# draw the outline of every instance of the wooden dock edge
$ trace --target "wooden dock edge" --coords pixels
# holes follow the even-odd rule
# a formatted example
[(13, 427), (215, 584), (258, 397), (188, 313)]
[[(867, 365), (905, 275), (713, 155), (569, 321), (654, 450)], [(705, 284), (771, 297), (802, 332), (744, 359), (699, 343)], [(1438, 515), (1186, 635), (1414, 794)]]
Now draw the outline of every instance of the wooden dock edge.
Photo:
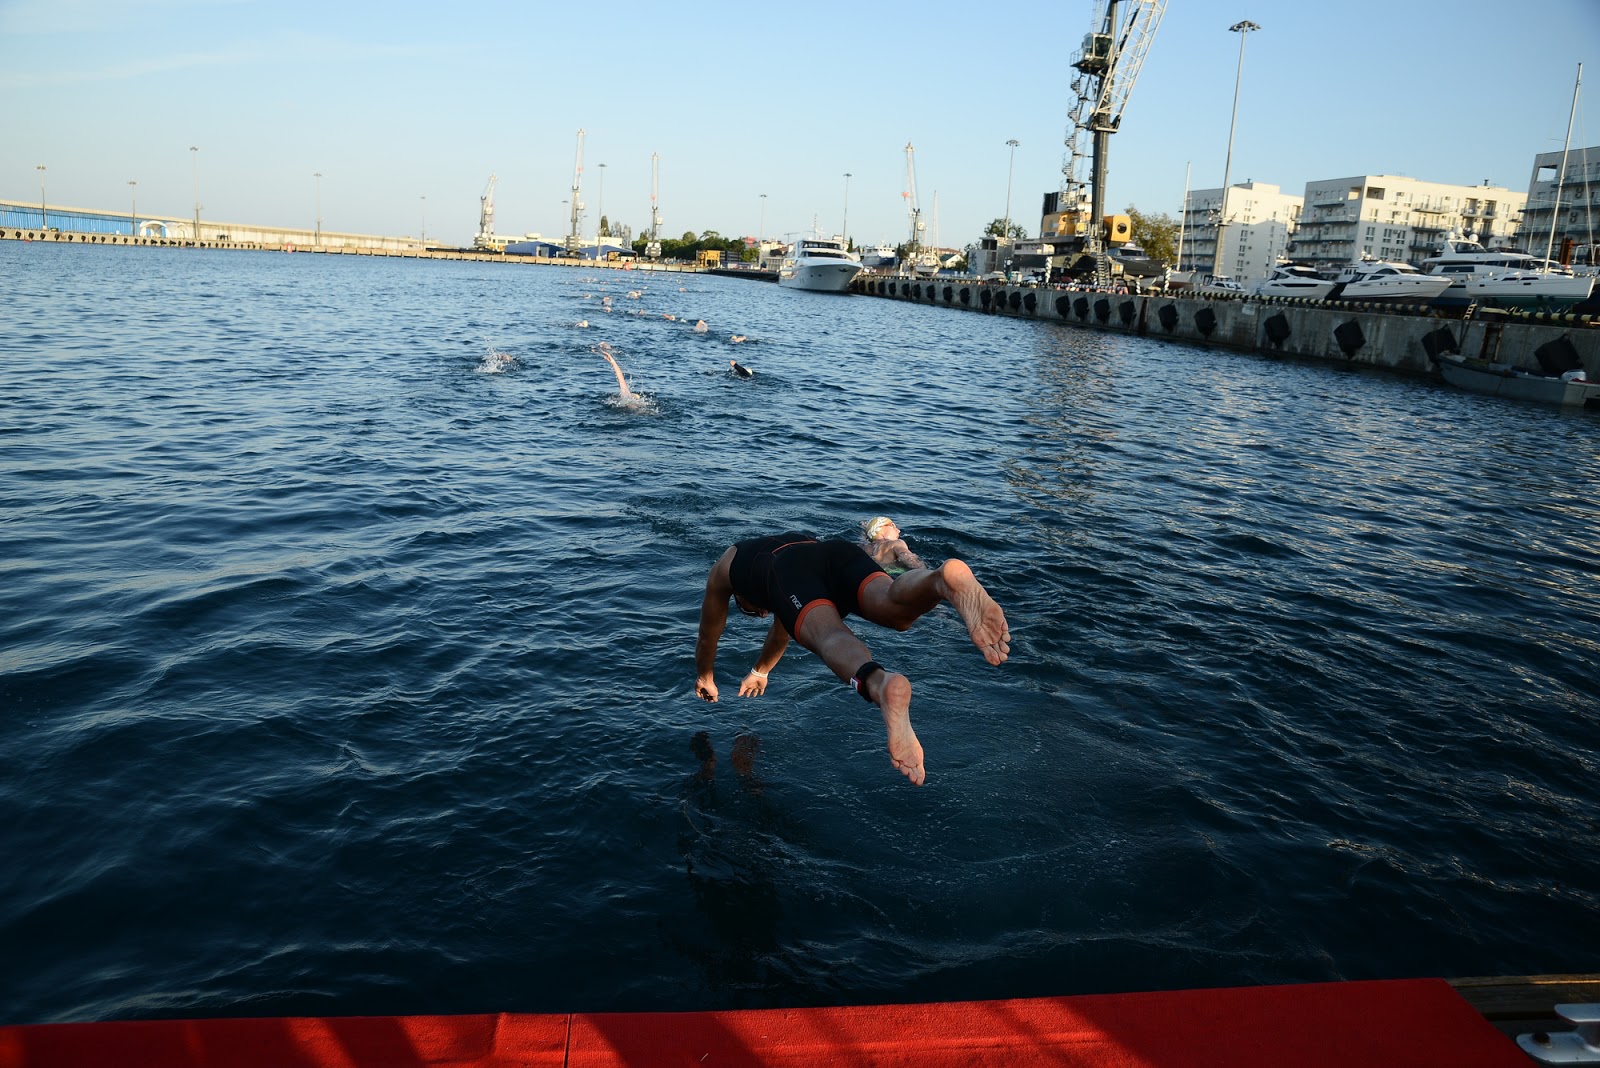
[(1447, 980), (1454, 990), (1501, 1032), (1511, 1037), (1532, 1032), (1571, 1030), (1573, 1026), (1555, 1015), (1554, 1006), (1558, 1004), (1583, 1003), (1600, 1003), (1600, 974), (1556, 974), (1528, 976), (1470, 977)]

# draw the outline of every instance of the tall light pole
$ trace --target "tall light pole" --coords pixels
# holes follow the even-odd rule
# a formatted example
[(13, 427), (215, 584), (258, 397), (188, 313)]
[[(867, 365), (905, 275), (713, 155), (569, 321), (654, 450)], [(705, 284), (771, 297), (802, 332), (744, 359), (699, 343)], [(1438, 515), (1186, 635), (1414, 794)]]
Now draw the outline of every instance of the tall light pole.
[(321, 172), (316, 172), (313, 177), (316, 179), (316, 202), (315, 225), (315, 244), (320, 246), (321, 215), (320, 214), (320, 181), (322, 177)]
[(424, 245), (426, 240), (425, 236), (426, 224), (425, 218), (426, 200), (426, 195), (421, 195), (420, 200), (421, 224), (420, 243)]
[(130, 218), (131, 226), (131, 235), (137, 237), (138, 226), (137, 225), (136, 194), (137, 181), (131, 179), (128, 183), (131, 190), (131, 214)]
[(767, 202), (767, 194), (763, 193), (759, 195), (761, 203), (761, 216), (760, 233), (758, 237), (758, 242), (764, 239), (765, 222), (765, 218)]
[(200, 238), (200, 228), (199, 217), (200, 207), (198, 195), (198, 171), (197, 156), (198, 150), (197, 146), (190, 146), (192, 157), (194, 180), (194, 240), (198, 246)]
[(1219, 207), (1213, 274), (1221, 274), (1224, 230), (1226, 223), (1226, 201), (1231, 174), (1231, 159), (1236, 121), (1246, 39), (1249, 33), (1261, 29), (1259, 25), (1244, 19), (1228, 29), (1240, 34), (1240, 46), (1229, 138), (1225, 162), (1224, 179)]
[(601, 229), (609, 229), (604, 225), (603, 204), (603, 183), (606, 164), (602, 162), (597, 164), (599, 173), (597, 189), (597, 235), (596, 262), (600, 262), (602, 241)]
[(1016, 139), (1009, 139), (1006, 143), (1010, 150), (1010, 161), (1008, 165), (1008, 183), (1002, 237), (1009, 240), (1011, 195), (1012, 193), (1012, 182), (1014, 174), (1014, 162), (1015, 150), (1021, 143)]
[(849, 182), (852, 175), (849, 171), (844, 174), (845, 183), (844, 194), (844, 221), (842, 229), (842, 235), (847, 251), (849, 247), (848, 226), (848, 204)]
[(45, 165), (36, 165), (36, 170), (40, 172), (41, 194), (41, 231), (47, 230), (46, 202), (45, 185), (45, 173), (47, 169)]

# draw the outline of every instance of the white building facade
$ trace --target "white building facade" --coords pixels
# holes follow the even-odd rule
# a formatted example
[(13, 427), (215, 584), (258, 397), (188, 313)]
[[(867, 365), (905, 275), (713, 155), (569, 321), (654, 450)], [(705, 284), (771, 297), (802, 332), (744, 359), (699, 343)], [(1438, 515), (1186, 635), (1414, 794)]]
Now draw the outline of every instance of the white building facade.
[(1528, 195), (1492, 185), (1466, 186), (1422, 181), (1404, 176), (1370, 175), (1309, 182), (1304, 189), (1304, 210), (1289, 252), (1294, 260), (1331, 271), (1364, 257), (1417, 264), (1440, 251), (1443, 241), (1452, 235), (1477, 241), (1487, 248), (1509, 247), (1513, 243)]
[[(1582, 267), (1594, 267), (1600, 259), (1596, 254), (1596, 224), (1600, 219), (1600, 146), (1542, 153), (1535, 156), (1519, 233), (1519, 247), (1538, 256), (1546, 256)], [(1560, 181), (1559, 205), (1557, 195), (1558, 177)]]
[[(1244, 284), (1266, 276), (1275, 264), (1284, 257), (1302, 214), (1302, 197), (1283, 193), (1278, 185), (1252, 181), (1230, 185), (1224, 198), (1222, 188), (1191, 191), (1184, 210), (1184, 246), (1180, 258), (1179, 270), (1230, 276)], [(1219, 228), (1221, 252), (1218, 256)]]

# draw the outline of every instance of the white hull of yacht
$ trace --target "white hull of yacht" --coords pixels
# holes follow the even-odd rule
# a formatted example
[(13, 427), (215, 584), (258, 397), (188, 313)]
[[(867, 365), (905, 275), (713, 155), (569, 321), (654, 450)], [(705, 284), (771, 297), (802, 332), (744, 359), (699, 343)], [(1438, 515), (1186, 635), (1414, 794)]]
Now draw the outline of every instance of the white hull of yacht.
[(1465, 295), (1471, 300), (1492, 302), (1505, 305), (1535, 307), (1564, 307), (1588, 299), (1594, 288), (1595, 278), (1591, 276), (1580, 276), (1534, 271), (1512, 271), (1498, 276), (1474, 279), (1465, 283)]
[(830, 260), (812, 261), (790, 261), (783, 262), (779, 270), (778, 284), (784, 287), (819, 292), (842, 293), (847, 292), (850, 284), (863, 268), (859, 263)]
[(1316, 282), (1303, 280), (1291, 281), (1261, 281), (1253, 290), (1253, 294), (1262, 297), (1284, 297), (1317, 300), (1322, 300), (1331, 292), (1336, 283), (1329, 281)]

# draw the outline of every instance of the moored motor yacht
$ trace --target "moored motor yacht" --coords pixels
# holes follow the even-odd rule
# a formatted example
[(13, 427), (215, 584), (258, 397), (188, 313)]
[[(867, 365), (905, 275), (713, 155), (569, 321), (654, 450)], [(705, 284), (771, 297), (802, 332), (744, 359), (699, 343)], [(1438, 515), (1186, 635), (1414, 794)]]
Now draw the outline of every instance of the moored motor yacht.
[(1356, 301), (1431, 302), (1450, 287), (1450, 279), (1424, 274), (1407, 263), (1367, 259), (1348, 264), (1338, 277), (1338, 283), (1326, 298)]
[(1245, 295), (1244, 287), (1237, 281), (1230, 276), (1220, 275), (1206, 275), (1196, 284), (1192, 283), (1192, 287), (1195, 292), (1212, 296), (1226, 296), (1241, 297)]
[(1549, 262), (1528, 253), (1514, 250), (1487, 250), (1474, 241), (1454, 240), (1446, 242), (1440, 254), (1423, 261), (1427, 274), (1450, 278), (1452, 283), (1443, 298), (1457, 302), (1484, 301), (1515, 306), (1564, 307), (1587, 299), (1593, 289), (1594, 278), (1575, 275), (1570, 269)]
[(1292, 297), (1319, 300), (1324, 299), (1332, 290), (1337, 282), (1323, 278), (1311, 267), (1299, 264), (1287, 263), (1275, 266), (1266, 278), (1256, 281), (1251, 289), (1252, 295), (1262, 297)]
[(847, 251), (843, 239), (814, 237), (798, 239), (780, 265), (778, 277), (779, 286), (822, 292), (842, 293), (847, 291), (850, 283), (863, 268), (859, 258)]
[(885, 269), (894, 267), (897, 262), (897, 253), (895, 247), (886, 243), (882, 243), (862, 251), (861, 258), (863, 266), (868, 268)]
[(1565, 308), (1588, 299), (1595, 287), (1595, 276), (1578, 276), (1553, 270), (1530, 269), (1508, 271), (1500, 275), (1468, 281), (1465, 288), (1470, 299), (1509, 306), (1554, 309)]

